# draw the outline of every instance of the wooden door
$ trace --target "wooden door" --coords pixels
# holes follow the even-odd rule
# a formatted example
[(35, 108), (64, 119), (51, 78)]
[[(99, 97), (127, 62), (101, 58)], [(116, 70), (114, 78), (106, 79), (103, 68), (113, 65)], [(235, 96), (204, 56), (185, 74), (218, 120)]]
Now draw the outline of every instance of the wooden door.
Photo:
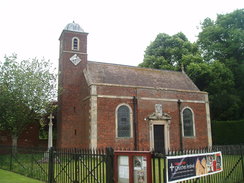
[(153, 126), (154, 130), (154, 151), (157, 152), (164, 153), (165, 151), (165, 140), (164, 129), (164, 125), (153, 125), (154, 127)]

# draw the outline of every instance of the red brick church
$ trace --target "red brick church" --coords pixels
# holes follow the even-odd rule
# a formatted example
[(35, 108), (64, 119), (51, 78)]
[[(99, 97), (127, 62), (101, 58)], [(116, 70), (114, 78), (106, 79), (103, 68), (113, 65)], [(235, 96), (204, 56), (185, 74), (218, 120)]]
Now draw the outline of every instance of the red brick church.
[(168, 149), (180, 149), (211, 146), (212, 144), (208, 94), (199, 90), (187, 75), (183, 72), (179, 72), (153, 69), (105, 63), (89, 61), (87, 59), (87, 38), (88, 34), (77, 24), (73, 22), (67, 25), (62, 32), (60, 39), (59, 78), (60, 95), (58, 101), (59, 108), (58, 113), (58, 131), (57, 146), (63, 148), (97, 148), (108, 147), (133, 149), (137, 150), (148, 149), (154, 149), (158, 151), (164, 151)]

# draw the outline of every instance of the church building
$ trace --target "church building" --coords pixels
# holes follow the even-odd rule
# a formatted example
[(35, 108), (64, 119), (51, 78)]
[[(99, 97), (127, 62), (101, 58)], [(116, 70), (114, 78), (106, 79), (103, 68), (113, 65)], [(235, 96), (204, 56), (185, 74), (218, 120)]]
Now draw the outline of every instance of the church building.
[(58, 128), (57, 147), (62, 148), (95, 148), (112, 147), (116, 149), (124, 148), (134, 150), (152, 150), (164, 152), (170, 149), (185, 149), (212, 146), (211, 127), (209, 107), (208, 94), (199, 90), (187, 75), (183, 72), (169, 71), (106, 63), (90, 61), (87, 60), (87, 38), (88, 34), (77, 24), (73, 22), (67, 25), (62, 32), (60, 38), (59, 75), (59, 86), (60, 94), (58, 100)]

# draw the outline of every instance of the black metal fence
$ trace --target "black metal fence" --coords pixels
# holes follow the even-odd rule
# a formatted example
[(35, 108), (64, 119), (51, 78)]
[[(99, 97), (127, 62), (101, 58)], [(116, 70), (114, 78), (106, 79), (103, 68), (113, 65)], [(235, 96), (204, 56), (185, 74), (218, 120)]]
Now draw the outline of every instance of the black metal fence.
[(228, 145), (224, 146), (215, 146), (209, 149), (210, 148), (202, 148), (190, 150), (176, 151), (169, 151), (167, 154), (153, 153), (152, 160), (152, 182), (155, 183), (165, 183), (166, 181), (166, 175), (165, 162), (166, 156), (175, 156), (191, 154), (199, 154), (204, 153), (221, 151), (222, 152), (223, 164), (223, 171), (220, 173), (215, 174), (202, 177), (185, 181), (182, 182), (187, 183), (233, 183), (244, 182), (244, 160), (243, 155), (244, 149), (244, 145)]
[(42, 149), (38, 149), (22, 148), (19, 147), (15, 149), (11, 148), (13, 147), (0, 146), (0, 168), (3, 169), (18, 173), (23, 175), (43, 181), (47, 181), (48, 179), (48, 156), (49, 156), (48, 152)]
[(51, 148), (49, 151), (41, 149), (18, 148), (14, 150), (10, 147), (0, 147), (0, 168), (14, 172), (36, 179), (40, 180), (44, 182), (53, 183), (112, 183), (113, 181), (113, 160), (113, 148), (108, 148), (99, 150), (79, 149), (55, 149)]
[[(114, 152), (112, 148), (108, 148), (99, 150), (79, 149), (55, 149), (51, 148), (49, 151), (41, 149), (19, 148), (15, 150), (10, 147), (6, 147), (0, 146), (0, 168), (18, 173), (44, 182), (53, 183), (113, 183), (114, 173), (113, 161), (114, 157)], [(186, 183), (196, 183), (194, 182), (203, 183), (236, 183), (244, 181), (244, 158), (243, 160), (244, 145), (237, 145), (233, 146), (227, 145), (229, 146), (215, 146), (210, 149), (204, 149), (177, 151), (170, 151), (166, 154), (156, 153), (152, 152), (152, 183), (164, 183), (166, 171), (165, 166), (165, 156), (171, 156), (204, 153), (221, 151), (223, 159), (223, 172), (195, 179), (184, 181)]]

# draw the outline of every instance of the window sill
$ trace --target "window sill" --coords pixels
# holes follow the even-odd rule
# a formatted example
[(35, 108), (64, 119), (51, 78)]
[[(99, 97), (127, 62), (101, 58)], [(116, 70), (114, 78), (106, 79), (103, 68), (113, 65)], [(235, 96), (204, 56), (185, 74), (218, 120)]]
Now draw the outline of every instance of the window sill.
[(196, 136), (183, 136), (183, 138), (192, 139), (196, 138)]
[(116, 137), (116, 140), (124, 140), (133, 139), (133, 137)]

